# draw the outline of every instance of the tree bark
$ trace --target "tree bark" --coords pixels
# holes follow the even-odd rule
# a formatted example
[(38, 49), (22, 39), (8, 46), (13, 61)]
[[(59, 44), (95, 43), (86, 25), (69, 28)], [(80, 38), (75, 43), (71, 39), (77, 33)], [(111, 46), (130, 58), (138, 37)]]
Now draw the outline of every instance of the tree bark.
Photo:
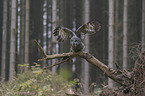
[[(52, 3), (52, 32), (56, 27), (56, 20), (57, 10), (57, 6), (56, 8), (57, 4), (57, 0), (53, 0)], [(56, 41), (57, 41), (55, 37), (52, 35), (52, 53), (55, 54), (56, 54), (56, 49), (57, 51), (56, 45)], [(53, 74), (57, 73), (56, 72), (56, 67), (55, 65), (52, 69)], [(52, 60), (52, 64), (58, 62), (56, 60)]]
[(127, 69), (127, 4), (128, 0), (124, 0), (124, 9), (123, 22), (123, 69)]
[(1, 68), (1, 76), (2, 80), (5, 80), (6, 76), (6, 71), (5, 73), (6, 69), (6, 51), (7, 45), (6, 47), (7, 43), (6, 45), (7, 39), (7, 11), (8, 7), (7, 2), (8, 4), (7, 0), (4, 0), (3, 3), (3, 32), (2, 45), (2, 61), (1, 65), (2, 63)]
[[(82, 64), (84, 64), (84, 66), (82, 66), (82, 76), (80, 76), (84, 79), (81, 81), (85, 81), (83, 82), (84, 84), (83, 83), (84, 86), (84, 92), (86, 95), (89, 91), (89, 63), (84, 60), (82, 60)], [(83, 19), (84, 23), (86, 23), (90, 21), (90, 0), (85, 0), (84, 5), (84, 13), (83, 17), (84, 15), (84, 21)], [(89, 36), (90, 35), (86, 34), (84, 39), (84, 43), (86, 47), (85, 46), (85, 51), (88, 52), (89, 52), (90, 48), (89, 47), (90, 41)]]
[(142, 0), (142, 32), (141, 41), (142, 47), (142, 51), (144, 51), (145, 47), (145, 0)]
[[(108, 53), (108, 59), (109, 67), (112, 68), (113, 68), (114, 58), (113, 53), (114, 55), (114, 40), (113, 42), (114, 34), (114, 0), (110, 0), (109, 3), (109, 30), (108, 28), (109, 32), (109, 38), (108, 36), (109, 41), (109, 45), (108, 43), (109, 47), (108, 51), (109, 55)], [(113, 86), (113, 81), (110, 79), (108, 79), (108, 85), (111, 89)]]
[(26, 0), (26, 13), (25, 18), (26, 16), (25, 23), (25, 56), (24, 63), (28, 64), (29, 62), (29, 0)]
[(25, 5), (24, 7), (25, 3), (25, 0), (21, 0), (21, 13), (20, 11), (21, 15), (21, 28), (20, 32), (21, 30), (20, 35), (21, 33), (20, 42), (20, 62), (23, 66), (24, 62), (24, 36), (25, 32), (24, 34), (25, 26)]
[(10, 59), (9, 74), (9, 80), (11, 80), (13, 78), (15, 70), (15, 51), (16, 45), (15, 47), (16, 41), (16, 0), (12, 0), (11, 4), (12, 2), (12, 5), (11, 10), (12, 8), (11, 15), (11, 30), (10, 45)]
[(118, 57), (117, 55), (118, 51), (117, 53), (118, 49), (118, 26), (119, 26), (118, 22), (119, 24), (118, 19), (118, 14), (119, 14), (118, 10), (119, 6), (118, 7), (119, 3), (119, 0), (116, 0), (116, 2), (115, 6), (116, 4), (115, 9), (115, 31), (114, 29), (115, 33), (115, 39), (114, 46), (115, 44), (114, 53), (114, 61), (117, 61), (117, 57)]

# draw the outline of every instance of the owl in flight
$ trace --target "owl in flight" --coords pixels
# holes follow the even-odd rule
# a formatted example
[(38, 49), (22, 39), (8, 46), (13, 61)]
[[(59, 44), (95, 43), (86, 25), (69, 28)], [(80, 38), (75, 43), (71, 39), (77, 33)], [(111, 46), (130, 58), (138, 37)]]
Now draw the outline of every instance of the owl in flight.
[(77, 36), (81, 34), (81, 33), (83, 34), (87, 34), (85, 33), (92, 34), (96, 33), (96, 31), (99, 31), (101, 27), (100, 24), (100, 23), (94, 21), (90, 21), (92, 22), (89, 22), (85, 24), (84, 24), (81, 26), (74, 32), (71, 30), (67, 28), (63, 27), (57, 27), (56, 30), (55, 28), (53, 33), (55, 37), (56, 35), (57, 37), (57, 39), (59, 42), (63, 42), (68, 39), (71, 38), (70, 40), (71, 46), (71, 51), (74, 52), (78, 52), (83, 50), (85, 46), (84, 45), (80, 38)]

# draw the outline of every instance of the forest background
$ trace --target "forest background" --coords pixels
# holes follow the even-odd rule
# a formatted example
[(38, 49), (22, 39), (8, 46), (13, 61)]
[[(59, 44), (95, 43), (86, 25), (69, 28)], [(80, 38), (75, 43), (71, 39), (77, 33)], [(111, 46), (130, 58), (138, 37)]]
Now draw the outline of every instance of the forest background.
[[(115, 62), (119, 65), (121, 69), (131, 71), (134, 66), (137, 54), (144, 50), (145, 34), (144, 30), (145, 24), (145, 17), (144, 13), (145, 9), (145, 4), (144, 0), (0, 0), (0, 64), (1, 68), (0, 70), (1, 76), (1, 80), (10, 80), (16, 76), (16, 74), (24, 72), (21, 67), (23, 65), (35, 66), (34, 61), (41, 65), (41, 68), (51, 65), (59, 61), (60, 60), (49, 60), (38, 62), (37, 60), (43, 56), (38, 47), (33, 40), (37, 40), (43, 48), (47, 54), (52, 54), (68, 52), (70, 51), (70, 45), (69, 40), (63, 43), (58, 43), (52, 33), (54, 29), (58, 26), (63, 26), (73, 30), (75, 30), (80, 26), (85, 23), (89, 21), (98, 21), (101, 25), (101, 30), (93, 35), (86, 35), (83, 41), (86, 47), (85, 51), (90, 53), (102, 62), (115, 70)], [(67, 62), (58, 66), (56, 66), (50, 69), (53, 73), (61, 74), (62, 71), (66, 75), (67, 80), (70, 81), (76, 78), (80, 80), (85, 84), (84, 90), (88, 90), (89, 86), (93, 83), (99, 88), (105, 81), (111, 88), (115, 85), (111, 80), (106, 77), (102, 71), (80, 58), (74, 58), (73, 62)]]

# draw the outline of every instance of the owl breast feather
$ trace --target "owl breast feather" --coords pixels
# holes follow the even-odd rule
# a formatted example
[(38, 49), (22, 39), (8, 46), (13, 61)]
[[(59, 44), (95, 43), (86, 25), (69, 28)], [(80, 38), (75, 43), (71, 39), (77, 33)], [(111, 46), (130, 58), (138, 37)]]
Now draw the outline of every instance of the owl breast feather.
[(77, 52), (82, 51), (84, 46), (83, 45), (81, 42), (80, 44), (76, 46), (72, 45), (71, 48), (72, 53), (73, 52)]

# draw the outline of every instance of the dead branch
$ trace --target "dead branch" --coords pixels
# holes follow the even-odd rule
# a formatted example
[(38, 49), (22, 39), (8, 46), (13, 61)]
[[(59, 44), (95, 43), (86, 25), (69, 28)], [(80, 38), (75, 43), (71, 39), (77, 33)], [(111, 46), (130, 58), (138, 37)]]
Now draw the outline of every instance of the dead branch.
[(44, 57), (46, 57), (46, 55), (43, 49), (40, 45), (35, 39), (34, 41), (38, 46), (42, 53), (43, 53)]
[(65, 62), (69, 60), (71, 58), (68, 58), (64, 60), (54, 64), (44, 68), (42, 69), (47, 69), (60, 64)]
[[(93, 56), (88, 53), (82, 52), (71, 52), (59, 54), (47, 55), (44, 53), (43, 49), (39, 44), (37, 41), (35, 41), (36, 43), (39, 47), (44, 56), (44, 58), (37, 60), (40, 61), (54, 59), (67, 57), (72, 58), (78, 56), (85, 59), (87, 61), (91, 64), (92, 64), (97, 67), (105, 73), (103, 74), (105, 74), (109, 77), (116, 82), (118, 82), (120, 84), (125, 86), (129, 84), (129, 83), (125, 81), (129, 79), (125, 77), (127, 76), (123, 76), (125, 75), (120, 73), (118, 75), (117, 72), (111, 68), (110, 68), (100, 61)], [(57, 63), (47, 67), (48, 68), (58, 65), (67, 61), (68, 60), (63, 60), (65, 61), (61, 61)]]

